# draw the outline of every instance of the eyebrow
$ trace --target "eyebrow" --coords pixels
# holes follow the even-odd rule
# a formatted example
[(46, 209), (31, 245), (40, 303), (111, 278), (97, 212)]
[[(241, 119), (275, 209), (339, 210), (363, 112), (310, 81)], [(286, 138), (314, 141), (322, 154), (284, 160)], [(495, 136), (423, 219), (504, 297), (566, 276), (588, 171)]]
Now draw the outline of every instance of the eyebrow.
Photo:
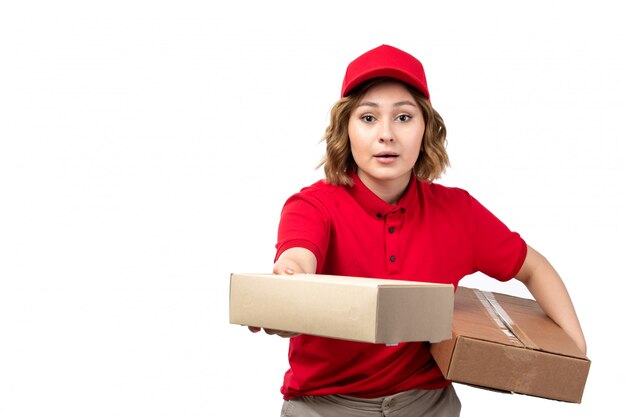
[[(410, 101), (401, 101), (393, 104), (393, 107), (400, 107), (404, 105), (409, 105), (414, 107), (418, 106), (414, 103)], [(372, 107), (379, 107), (379, 104), (375, 102), (363, 102), (356, 107), (360, 107), (365, 106)]]

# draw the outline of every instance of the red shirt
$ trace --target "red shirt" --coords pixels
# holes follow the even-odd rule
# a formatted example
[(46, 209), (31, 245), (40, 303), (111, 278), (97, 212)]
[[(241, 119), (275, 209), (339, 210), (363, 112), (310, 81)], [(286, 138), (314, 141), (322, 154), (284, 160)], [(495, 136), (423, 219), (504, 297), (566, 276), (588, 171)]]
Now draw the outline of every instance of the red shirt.
[[(397, 205), (388, 204), (373, 193), (353, 174), (355, 185), (351, 187), (336, 186), (320, 181), (289, 198), (283, 208), (278, 232), (277, 257), (285, 250), (294, 247), (303, 247), (314, 253), (317, 259), (317, 273), (339, 275), (396, 279), (453, 284), (457, 286), (460, 278), (478, 271), (502, 281), (510, 279), (519, 271), (526, 256), (527, 245), (518, 234), (513, 232), (464, 190), (420, 181), (413, 177)], [(431, 356), (428, 343), (404, 343), (394, 346), (346, 341), (307, 335), (290, 338), (289, 356), (290, 368), (286, 373), (281, 391), (286, 399), (302, 396), (339, 394), (368, 398), (384, 396), (412, 389), (435, 389), (448, 385)]]

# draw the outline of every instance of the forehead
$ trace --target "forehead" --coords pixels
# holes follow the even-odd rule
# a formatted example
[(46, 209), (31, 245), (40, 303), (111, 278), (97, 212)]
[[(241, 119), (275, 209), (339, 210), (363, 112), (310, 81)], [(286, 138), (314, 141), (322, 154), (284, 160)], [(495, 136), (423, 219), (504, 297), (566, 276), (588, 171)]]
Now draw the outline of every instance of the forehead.
[(409, 101), (415, 103), (415, 100), (407, 87), (402, 82), (393, 80), (383, 80), (385, 81), (378, 82), (374, 84), (365, 91), (358, 103), (373, 101)]

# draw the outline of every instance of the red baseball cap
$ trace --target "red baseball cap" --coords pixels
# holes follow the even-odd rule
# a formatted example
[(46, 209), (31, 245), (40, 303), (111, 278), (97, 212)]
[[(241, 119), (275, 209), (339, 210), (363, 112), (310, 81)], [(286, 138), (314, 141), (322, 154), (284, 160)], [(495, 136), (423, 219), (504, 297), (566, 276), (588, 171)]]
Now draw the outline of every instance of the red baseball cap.
[(344, 79), (341, 92), (341, 97), (345, 97), (356, 87), (366, 81), (380, 77), (390, 77), (401, 81), (413, 87), (423, 94), (429, 99), (430, 97), (428, 89), (424, 70), (421, 62), (411, 55), (397, 48), (387, 45), (382, 45), (359, 56), (348, 65)]

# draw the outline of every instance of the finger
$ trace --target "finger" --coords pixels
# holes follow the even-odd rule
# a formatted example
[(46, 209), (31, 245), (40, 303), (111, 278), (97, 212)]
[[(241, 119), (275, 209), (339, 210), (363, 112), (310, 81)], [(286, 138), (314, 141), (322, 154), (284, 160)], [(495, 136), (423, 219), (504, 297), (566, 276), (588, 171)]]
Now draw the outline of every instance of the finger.
[(276, 335), (285, 338), (291, 338), (299, 335), (299, 333), (294, 332), (282, 331), (274, 329), (265, 329), (264, 327), (264, 331), (269, 335)]

